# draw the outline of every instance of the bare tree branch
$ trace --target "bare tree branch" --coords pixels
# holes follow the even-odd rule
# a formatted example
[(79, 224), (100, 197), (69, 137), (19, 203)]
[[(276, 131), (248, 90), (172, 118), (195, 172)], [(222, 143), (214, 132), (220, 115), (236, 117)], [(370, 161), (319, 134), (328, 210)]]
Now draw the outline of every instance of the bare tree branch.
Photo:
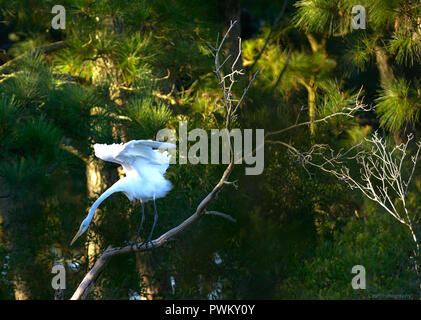
[(292, 50), (289, 50), (287, 56), (286, 60), (282, 69), (281, 70), (275, 83), (271, 89), (270, 94), (271, 92), (271, 96), (272, 95), (274, 91), (279, 84), (286, 70), (289, 63), (290, 58), (292, 53)]
[(232, 218), (230, 215), (216, 211), (205, 211), (205, 214), (211, 215), (215, 215), (223, 217), (233, 222), (236, 222), (236, 219)]
[(326, 122), (330, 119), (339, 116), (345, 116), (349, 118), (353, 118), (356, 112), (365, 112), (372, 111), (373, 108), (362, 103), (359, 97), (362, 90), (362, 87), (356, 97), (355, 105), (351, 107), (345, 107), (339, 111), (335, 112), (316, 120), (312, 121), (307, 121), (299, 123), (295, 123), (295, 124), (285, 128), (275, 131), (265, 133), (265, 138), (283, 133), (290, 130), (303, 126), (309, 126), (310, 124), (314, 124), (322, 122)]
[(74, 155), (80, 159), (85, 163), (87, 163), (89, 162), (88, 158), (87, 158), (78, 151), (77, 149), (70, 145), (66, 145), (62, 144), (60, 145), (60, 149), (64, 150)]

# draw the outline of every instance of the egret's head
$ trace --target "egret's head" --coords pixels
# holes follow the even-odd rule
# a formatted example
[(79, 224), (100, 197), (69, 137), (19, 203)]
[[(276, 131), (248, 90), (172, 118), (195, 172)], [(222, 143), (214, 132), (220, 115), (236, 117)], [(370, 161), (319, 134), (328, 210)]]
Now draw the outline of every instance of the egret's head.
[(72, 240), (70, 245), (71, 245), (87, 230), (91, 221), (92, 220), (88, 217), (83, 220), (77, 233)]

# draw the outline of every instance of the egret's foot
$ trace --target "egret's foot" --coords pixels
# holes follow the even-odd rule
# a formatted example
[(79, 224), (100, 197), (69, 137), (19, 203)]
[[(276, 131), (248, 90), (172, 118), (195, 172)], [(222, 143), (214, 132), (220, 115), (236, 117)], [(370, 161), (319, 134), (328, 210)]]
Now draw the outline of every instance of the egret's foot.
[(149, 240), (145, 242), (145, 245), (146, 249), (151, 248), (153, 248), (154, 245), (152, 241), (153, 240)]
[(138, 241), (136, 240), (133, 244), (136, 248), (138, 250), (141, 248), (144, 242), (140, 241)]
[(147, 240), (140, 243), (138, 249), (141, 247), (145, 247), (145, 249), (152, 248), (154, 246), (152, 241), (151, 239), (147, 239)]
[(146, 249), (151, 248), (153, 247), (153, 243), (151, 239), (149, 239), (145, 241), (138, 241), (137, 237), (136, 239), (132, 241), (128, 241), (128, 245), (130, 245), (132, 252), (135, 246), (137, 250), (139, 250), (143, 247)]
[(152, 242), (149, 240), (145, 240), (147, 241), (140, 242), (138, 245), (138, 249), (142, 248), (143, 246), (146, 249), (148, 249), (149, 246), (153, 247), (152, 246)]
[(133, 241), (128, 241), (128, 245), (130, 245), (132, 252), (133, 250), (133, 249), (135, 246), (138, 250), (139, 248), (142, 244), (142, 242), (138, 241), (138, 240), (137, 236)]

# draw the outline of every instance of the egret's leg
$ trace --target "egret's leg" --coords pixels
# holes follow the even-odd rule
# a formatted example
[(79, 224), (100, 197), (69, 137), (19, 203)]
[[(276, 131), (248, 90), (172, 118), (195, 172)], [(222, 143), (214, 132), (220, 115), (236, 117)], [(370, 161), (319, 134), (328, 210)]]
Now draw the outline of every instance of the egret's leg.
[(131, 242), (131, 247), (133, 250), (133, 246), (136, 245), (138, 248), (138, 240), (140, 236), (140, 232), (142, 228), (144, 221), (145, 216), (144, 213), (144, 204), (142, 200), (140, 200), (141, 205), (142, 209), (142, 215), (140, 225), (139, 225), (137, 233), (135, 238), (133, 242)]
[(151, 242), (152, 237), (154, 229), (156, 225), (156, 223), (158, 219), (158, 215), (156, 207), (155, 195), (153, 198), (154, 203), (154, 207), (155, 213), (154, 220), (151, 231), (148, 237), (147, 242), (147, 243)]
[(142, 200), (140, 200), (142, 209), (142, 215), (140, 224), (138, 228), (138, 229), (134, 242), (135, 243), (137, 244), (138, 240), (140, 236), (140, 232), (142, 228), (144, 221), (145, 217), (144, 210), (144, 204)]

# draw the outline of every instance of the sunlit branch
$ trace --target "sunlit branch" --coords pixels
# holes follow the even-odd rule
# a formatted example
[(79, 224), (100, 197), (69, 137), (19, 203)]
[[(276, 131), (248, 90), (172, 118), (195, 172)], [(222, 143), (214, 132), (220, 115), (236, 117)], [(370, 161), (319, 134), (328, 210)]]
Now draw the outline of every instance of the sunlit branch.
[(299, 127), (306, 126), (313, 124), (324, 122), (326, 123), (329, 119), (340, 116), (344, 116), (349, 118), (353, 118), (357, 112), (365, 112), (372, 111), (373, 108), (362, 103), (359, 98), (361, 91), (357, 96), (355, 101), (355, 105), (351, 107), (345, 107), (338, 111), (334, 112), (319, 119), (312, 121), (307, 121), (298, 123), (276, 131), (268, 132), (265, 134), (265, 138), (283, 133)]

